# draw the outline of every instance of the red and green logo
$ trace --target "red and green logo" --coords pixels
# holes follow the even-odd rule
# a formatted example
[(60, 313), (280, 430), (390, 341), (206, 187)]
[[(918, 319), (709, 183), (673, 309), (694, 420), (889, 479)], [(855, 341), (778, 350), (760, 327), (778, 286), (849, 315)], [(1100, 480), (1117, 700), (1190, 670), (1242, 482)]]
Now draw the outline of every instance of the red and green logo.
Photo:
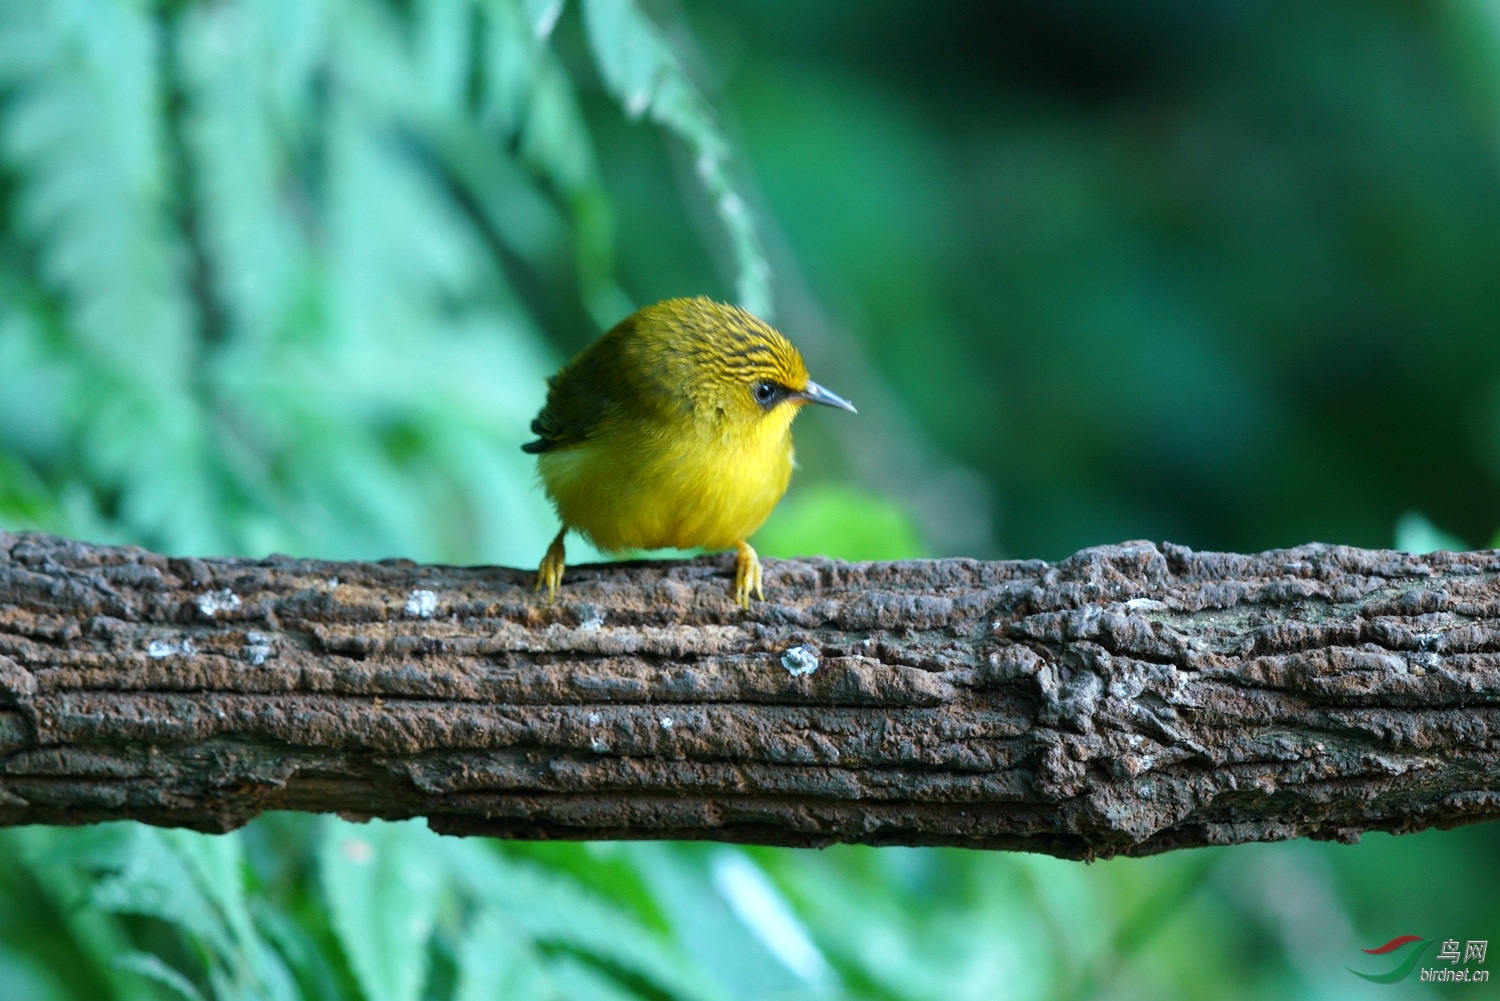
[[(1435, 939), (1425, 940), (1415, 935), (1403, 935), (1392, 939), (1379, 947), (1361, 950), (1367, 954), (1376, 955), (1405, 954), (1399, 964), (1387, 972), (1378, 974), (1371, 974), (1348, 968), (1350, 972), (1368, 981), (1387, 984), (1399, 982), (1409, 976), (1422, 957), (1439, 940)], [(1417, 948), (1407, 948), (1424, 942)]]

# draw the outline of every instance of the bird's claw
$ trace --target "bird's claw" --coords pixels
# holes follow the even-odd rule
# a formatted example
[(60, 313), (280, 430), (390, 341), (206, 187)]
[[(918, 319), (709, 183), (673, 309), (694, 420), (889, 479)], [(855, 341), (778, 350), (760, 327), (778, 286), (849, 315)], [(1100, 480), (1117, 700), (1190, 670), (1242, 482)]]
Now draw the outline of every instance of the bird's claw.
[(740, 540), (737, 544), (737, 551), (735, 585), (735, 600), (742, 607), (748, 609), (750, 605), (750, 596), (753, 591), (756, 598), (763, 600), (762, 586), (763, 570), (756, 551), (746, 542)]
[(534, 591), (540, 591), (545, 587), (547, 594), (547, 604), (554, 604), (556, 590), (560, 586), (565, 568), (564, 530), (555, 537), (545, 554), (539, 566)]

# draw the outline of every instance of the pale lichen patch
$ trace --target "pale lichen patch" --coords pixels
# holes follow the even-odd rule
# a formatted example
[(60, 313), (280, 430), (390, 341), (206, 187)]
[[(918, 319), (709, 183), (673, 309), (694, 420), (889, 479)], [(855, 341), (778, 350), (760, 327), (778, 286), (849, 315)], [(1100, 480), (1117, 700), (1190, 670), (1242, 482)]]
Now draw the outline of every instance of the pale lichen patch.
[(404, 613), (407, 617), (418, 618), (431, 618), (435, 613), (437, 606), (437, 595), (431, 589), (414, 589), (408, 594), (404, 606)]
[(191, 638), (185, 638), (180, 641), (161, 639), (152, 640), (147, 647), (147, 655), (153, 659), (162, 659), (174, 656), (191, 656), (197, 653), (196, 645)]
[(195, 602), (198, 610), (203, 617), (212, 619), (223, 612), (231, 612), (240, 609), (243, 603), (241, 598), (229, 589), (225, 588), (212, 591), (205, 592), (197, 596)]
[(817, 670), (820, 662), (820, 653), (816, 647), (811, 644), (803, 643), (790, 648), (782, 654), (781, 663), (792, 676), (800, 676), (809, 674)]
[(263, 634), (255, 631), (251, 631), (246, 634), (246, 640), (243, 650), (243, 654), (253, 665), (262, 666), (272, 653), (272, 647), (269, 638)]

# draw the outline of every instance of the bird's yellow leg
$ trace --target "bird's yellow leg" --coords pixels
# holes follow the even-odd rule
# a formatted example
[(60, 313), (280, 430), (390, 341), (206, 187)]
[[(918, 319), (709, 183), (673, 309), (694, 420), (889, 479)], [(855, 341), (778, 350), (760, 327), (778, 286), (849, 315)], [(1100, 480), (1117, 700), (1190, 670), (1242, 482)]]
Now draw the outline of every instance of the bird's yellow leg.
[(556, 591), (561, 583), (565, 566), (565, 555), (564, 538), (568, 529), (566, 524), (559, 532), (548, 548), (539, 566), (536, 584), (534, 590), (539, 591), (545, 586), (548, 594), (548, 605), (553, 603)]
[(746, 541), (742, 540), (736, 543), (737, 549), (735, 595), (736, 602), (745, 608), (749, 608), (751, 592), (763, 601), (762, 586), (762, 567), (756, 552)]

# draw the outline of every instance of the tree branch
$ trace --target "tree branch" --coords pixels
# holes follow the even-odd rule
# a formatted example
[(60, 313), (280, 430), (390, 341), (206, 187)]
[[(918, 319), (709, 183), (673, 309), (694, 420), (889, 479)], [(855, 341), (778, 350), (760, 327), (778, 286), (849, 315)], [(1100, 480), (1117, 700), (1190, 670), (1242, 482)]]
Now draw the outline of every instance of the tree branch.
[(1500, 553), (1405, 555), (1320, 545), (1243, 557), (1138, 542), (1084, 551), (1061, 563), (948, 560), (852, 565), (821, 559), (768, 562), (765, 601), (745, 614), (729, 601), (731, 564), (723, 558), (573, 567), (554, 607), (532, 595), (529, 571), (270, 559), (177, 559), (33, 534), (0, 534), (0, 824), (83, 823), (122, 818), (226, 831), (269, 809), (332, 811), (355, 817), (426, 817), (439, 832), (533, 838), (696, 838), (787, 845), (851, 842), (1013, 848), (1083, 858), (1302, 836), (1356, 840), (1362, 831), (1444, 827), (1500, 817)]

